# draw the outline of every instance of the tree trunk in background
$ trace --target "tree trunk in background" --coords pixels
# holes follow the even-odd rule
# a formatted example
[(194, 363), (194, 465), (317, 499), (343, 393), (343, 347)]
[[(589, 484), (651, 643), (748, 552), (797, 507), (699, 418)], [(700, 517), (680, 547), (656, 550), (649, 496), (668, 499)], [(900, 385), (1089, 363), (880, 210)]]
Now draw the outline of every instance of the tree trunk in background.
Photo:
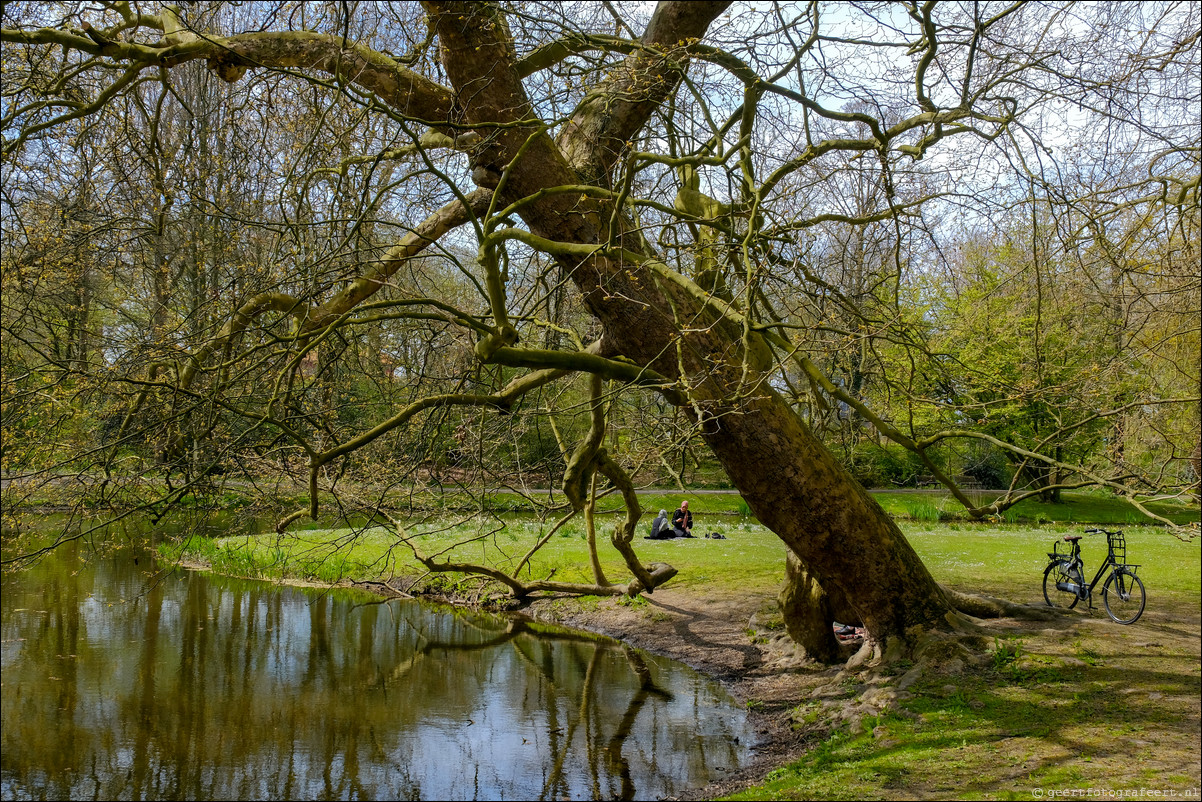
[(1195, 485), (1195, 495), (1202, 503), (1202, 441), (1200, 441), (1195, 448), (1191, 458), (1194, 473)]

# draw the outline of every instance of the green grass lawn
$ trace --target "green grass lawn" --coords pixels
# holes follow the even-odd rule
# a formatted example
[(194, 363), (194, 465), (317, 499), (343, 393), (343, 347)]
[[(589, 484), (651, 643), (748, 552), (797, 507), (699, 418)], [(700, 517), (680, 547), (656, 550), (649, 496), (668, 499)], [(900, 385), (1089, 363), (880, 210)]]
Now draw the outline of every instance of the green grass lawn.
[[(448, 561), (482, 563), (511, 570), (552, 527), (554, 522), (520, 514), (423, 514), (407, 521), (403, 534), (383, 526), (328, 529), (210, 539), (198, 536), (166, 547), (166, 556), (206, 560), (219, 572), (272, 579), (289, 578), (326, 582), (389, 578), (426, 572), (411, 556), (410, 542), (426, 555)], [(1042, 573), (1054, 541), (1067, 533), (1080, 533), (1088, 525), (1059, 522), (1041, 525), (900, 520), (901, 527), (938, 580), (969, 591), (990, 593), (1023, 602), (1039, 601)], [(728, 538), (656, 541), (636, 537), (633, 545), (644, 562), (668, 562), (681, 570), (674, 583), (685, 588), (714, 584), (714, 591), (773, 592), (783, 574), (784, 545), (750, 516), (714, 514), (718, 501), (735, 512), (742, 499), (725, 495), (698, 497), (697, 533), (720, 532)], [(1197, 543), (1183, 543), (1162, 527), (1122, 525), (1128, 536), (1128, 562), (1141, 565), (1140, 574), (1150, 589), (1198, 595)], [(591, 582), (583, 520), (573, 520), (556, 532), (520, 574), (524, 581), (552, 576), (564, 582)], [(597, 532), (603, 567), (611, 581), (624, 582), (625, 566), (607, 541), (617, 517), (597, 516)], [(1083, 559), (1091, 572), (1106, 555), (1105, 535), (1090, 535), (1082, 541)], [(444, 585), (459, 580), (449, 574), (438, 581)]]
[[(1114, 525), (1139, 525), (1148, 519), (1127, 501), (1108, 492), (1077, 492), (1065, 492), (1061, 503), (1044, 503), (1035, 498), (1028, 499), (1002, 512), (998, 518), (1007, 523), (1050, 523), (1055, 522), (1075, 524), (1104, 523)], [(967, 520), (963, 506), (948, 492), (875, 492), (874, 497), (893, 517), (927, 521)], [(1198, 505), (1176, 500), (1146, 501), (1146, 506), (1154, 513), (1181, 525), (1199, 520)], [(977, 506), (986, 506), (1002, 494), (995, 491), (968, 491), (967, 496)]]
[[(218, 572), (269, 579), (291, 578), (335, 583), (345, 579), (378, 580), (425, 573), (425, 568), (415, 561), (406, 540), (394, 530), (381, 526), (356, 529), (320, 529), (279, 535), (237, 536), (218, 539), (196, 536), (163, 547), (166, 557), (206, 561)], [(669, 562), (682, 572), (673, 582), (679, 586), (699, 586), (712, 583), (731, 588), (769, 592), (781, 579), (785, 549), (781, 541), (755, 522), (738, 518), (706, 524), (725, 533), (727, 540), (692, 539), (663, 541), (637, 539), (633, 545), (643, 562)], [(483, 563), (511, 570), (554, 525), (529, 516), (489, 515), (466, 518), (442, 517), (414, 522), (407, 534), (422, 553), (442, 561)], [(563, 582), (592, 582), (583, 521), (573, 521), (556, 532), (519, 575), (523, 581), (552, 577)], [(608, 542), (615, 519), (608, 517), (597, 520), (597, 531), (602, 565), (611, 581), (624, 582), (628, 577), (621, 558)], [(452, 590), (457, 582), (474, 587), (479, 580), (449, 575), (429, 580), (438, 588)]]
[[(1038, 526), (1009, 525), (925, 524), (910, 521), (901, 527), (916, 550), (939, 580), (963, 590), (1001, 596), (1020, 603), (1042, 602), (1041, 578), (1054, 542), (1066, 534), (1081, 534), (1086, 527), (1057, 524)], [(1176, 598), (1197, 600), (1202, 584), (1199, 573), (1200, 539), (1184, 542), (1162, 527), (1123, 526), (1127, 539), (1127, 563), (1141, 566), (1137, 572), (1151, 593), (1170, 593)], [(1083, 560), (1090, 579), (1107, 554), (1105, 534), (1085, 535), (1080, 542)]]

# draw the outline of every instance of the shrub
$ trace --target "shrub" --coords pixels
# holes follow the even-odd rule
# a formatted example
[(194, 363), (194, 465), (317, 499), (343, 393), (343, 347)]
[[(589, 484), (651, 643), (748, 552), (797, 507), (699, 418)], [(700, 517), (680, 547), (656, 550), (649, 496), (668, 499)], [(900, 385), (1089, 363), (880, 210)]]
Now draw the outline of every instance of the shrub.
[(1008, 486), (1011, 476), (1011, 471), (1004, 454), (996, 447), (989, 443), (972, 444), (965, 458), (961, 472), (976, 481), (985, 489), (1003, 489)]

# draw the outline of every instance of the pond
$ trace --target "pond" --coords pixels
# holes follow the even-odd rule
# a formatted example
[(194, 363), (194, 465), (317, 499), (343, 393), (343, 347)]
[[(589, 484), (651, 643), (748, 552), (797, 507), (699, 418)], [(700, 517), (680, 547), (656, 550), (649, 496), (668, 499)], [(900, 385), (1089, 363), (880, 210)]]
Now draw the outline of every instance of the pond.
[(382, 601), (365, 594), (282, 587), (157, 565), (149, 544), (106, 545), (92, 541), (67, 544), (26, 570), (3, 576), (0, 793), (4, 798), (141, 799), (389, 798), (466, 799), (658, 798), (718, 779), (749, 761), (754, 737), (745, 712), (720, 686), (685, 666), (591, 635), (404, 600)]

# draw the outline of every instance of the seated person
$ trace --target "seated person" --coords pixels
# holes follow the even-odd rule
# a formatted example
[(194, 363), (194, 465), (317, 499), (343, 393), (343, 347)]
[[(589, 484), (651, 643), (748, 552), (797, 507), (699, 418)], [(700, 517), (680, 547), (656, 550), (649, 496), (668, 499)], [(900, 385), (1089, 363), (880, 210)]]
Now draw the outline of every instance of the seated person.
[(673, 533), (675, 537), (693, 537), (691, 530), (693, 526), (693, 520), (691, 512), (688, 509), (688, 501), (682, 501), (679, 509), (674, 512), (672, 520)]
[(670, 539), (673, 535), (672, 530), (669, 525), (668, 515), (666, 509), (661, 509), (651, 525), (651, 534), (644, 539)]

